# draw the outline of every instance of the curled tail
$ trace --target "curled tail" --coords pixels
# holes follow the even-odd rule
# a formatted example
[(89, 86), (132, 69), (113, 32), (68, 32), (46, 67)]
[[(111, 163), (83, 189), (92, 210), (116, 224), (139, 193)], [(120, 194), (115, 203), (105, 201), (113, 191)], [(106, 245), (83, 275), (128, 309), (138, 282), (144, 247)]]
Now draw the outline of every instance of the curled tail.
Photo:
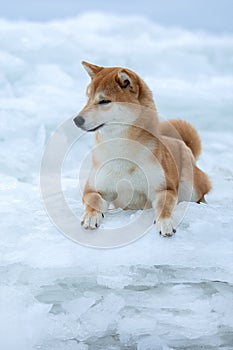
[(181, 120), (176, 120), (172, 119), (174, 120), (170, 120), (163, 122), (162, 121), (159, 125), (159, 130), (162, 135), (179, 139), (183, 140), (185, 143), (191, 150), (196, 160), (197, 160), (201, 152), (201, 141), (199, 136), (196, 130), (192, 125), (185, 121)]

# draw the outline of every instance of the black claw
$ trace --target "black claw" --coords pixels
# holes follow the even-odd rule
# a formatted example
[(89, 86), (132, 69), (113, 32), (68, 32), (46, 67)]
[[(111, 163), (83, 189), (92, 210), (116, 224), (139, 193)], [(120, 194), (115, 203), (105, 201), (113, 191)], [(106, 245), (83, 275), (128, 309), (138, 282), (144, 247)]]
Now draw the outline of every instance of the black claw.
[(99, 227), (100, 226), (96, 223), (95, 225), (97, 229)]
[(81, 221), (81, 225), (85, 224), (84, 223), (84, 221)]
[(102, 216), (104, 219), (104, 214), (102, 212)]
[(173, 233), (176, 233), (176, 229), (173, 229)]
[(156, 224), (156, 220), (154, 220), (154, 224)]
[(166, 237), (170, 237), (173, 236), (169, 233), (166, 233), (165, 236)]
[(159, 232), (160, 236), (162, 233), (160, 230)]

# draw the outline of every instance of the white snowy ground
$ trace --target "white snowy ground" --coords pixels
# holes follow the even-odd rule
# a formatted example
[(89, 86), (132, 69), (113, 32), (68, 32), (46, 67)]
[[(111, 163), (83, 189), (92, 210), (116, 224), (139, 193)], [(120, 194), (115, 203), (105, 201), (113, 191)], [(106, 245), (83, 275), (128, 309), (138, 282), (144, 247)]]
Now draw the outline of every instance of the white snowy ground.
[[(220, 37), (200, 32), (190, 32), (179, 29), (161, 27), (143, 18), (107, 17), (103, 14), (88, 14), (81, 17), (48, 24), (21, 23), (0, 21), (0, 108), (1, 112), (0, 159), (1, 223), (0, 240), (0, 348), (6, 350), (54, 349), (59, 350), (135, 349), (140, 350), (195, 349), (233, 349), (233, 153), (233, 36)], [(191, 122), (199, 129), (203, 142), (203, 153), (199, 164), (210, 176), (213, 183), (213, 191), (208, 197), (208, 205), (191, 204), (188, 212), (173, 239), (160, 238), (153, 227), (143, 238), (125, 247), (111, 250), (99, 250), (83, 247), (70, 241), (57, 231), (44, 211), (39, 192), (39, 169), (42, 152), (49, 135), (63, 121), (80, 109), (85, 101), (84, 91), (88, 79), (79, 62), (84, 59), (98, 64), (128, 66), (144, 78), (153, 91), (159, 112), (166, 117), (179, 117)], [(80, 215), (82, 207), (76, 181), (78, 168), (84, 151), (90, 148), (91, 136), (87, 135), (83, 144), (73, 148), (69, 163), (72, 167), (64, 172), (63, 182), (67, 199)], [(131, 213), (126, 212), (106, 217), (106, 223), (114, 226), (129, 220)]]

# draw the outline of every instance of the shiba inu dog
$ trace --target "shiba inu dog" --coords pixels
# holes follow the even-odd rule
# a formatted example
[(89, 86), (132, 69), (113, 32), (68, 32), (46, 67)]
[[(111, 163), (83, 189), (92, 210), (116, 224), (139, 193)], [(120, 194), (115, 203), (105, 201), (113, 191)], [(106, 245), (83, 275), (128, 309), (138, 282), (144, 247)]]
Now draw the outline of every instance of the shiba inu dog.
[(187, 122), (180, 120), (172, 120), (160, 123), (151, 92), (145, 82), (135, 73), (129, 69), (117, 67), (102, 67), (85, 62), (81, 62), (91, 78), (91, 82), (87, 89), (88, 102), (74, 119), (74, 123), (83, 130), (90, 132), (95, 132), (95, 143), (92, 153), (92, 168), (84, 189), (83, 200), (85, 207), (82, 224), (85, 229), (94, 229), (98, 228), (110, 204), (123, 209), (137, 209), (154, 208), (154, 216), (158, 231), (164, 236), (172, 236), (176, 231), (172, 218), (173, 209), (179, 201), (193, 201), (198, 203), (205, 200), (204, 196), (210, 191), (211, 185), (207, 175), (195, 165), (201, 150), (201, 143), (197, 131)]

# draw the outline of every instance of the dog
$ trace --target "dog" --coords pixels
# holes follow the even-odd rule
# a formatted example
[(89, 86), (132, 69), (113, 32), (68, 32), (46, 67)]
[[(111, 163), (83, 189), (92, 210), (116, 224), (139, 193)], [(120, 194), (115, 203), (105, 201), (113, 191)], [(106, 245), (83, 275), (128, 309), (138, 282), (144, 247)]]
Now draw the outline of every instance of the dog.
[(211, 189), (211, 184), (207, 175), (197, 167), (196, 162), (201, 152), (201, 142), (198, 134), (194, 127), (184, 120), (172, 120), (160, 122), (151, 91), (143, 80), (134, 72), (127, 68), (115, 67), (102, 67), (82, 61), (83, 66), (91, 78), (91, 82), (87, 88), (88, 102), (74, 119), (75, 125), (85, 131), (90, 132), (95, 132), (95, 142), (92, 152), (92, 168), (84, 189), (83, 198), (85, 209), (81, 223), (85, 229), (94, 229), (98, 228), (110, 204), (123, 209), (137, 209), (154, 208), (154, 221), (160, 234), (167, 237), (172, 236), (176, 231), (172, 218), (173, 211), (177, 203), (182, 201), (205, 202), (205, 196)]

